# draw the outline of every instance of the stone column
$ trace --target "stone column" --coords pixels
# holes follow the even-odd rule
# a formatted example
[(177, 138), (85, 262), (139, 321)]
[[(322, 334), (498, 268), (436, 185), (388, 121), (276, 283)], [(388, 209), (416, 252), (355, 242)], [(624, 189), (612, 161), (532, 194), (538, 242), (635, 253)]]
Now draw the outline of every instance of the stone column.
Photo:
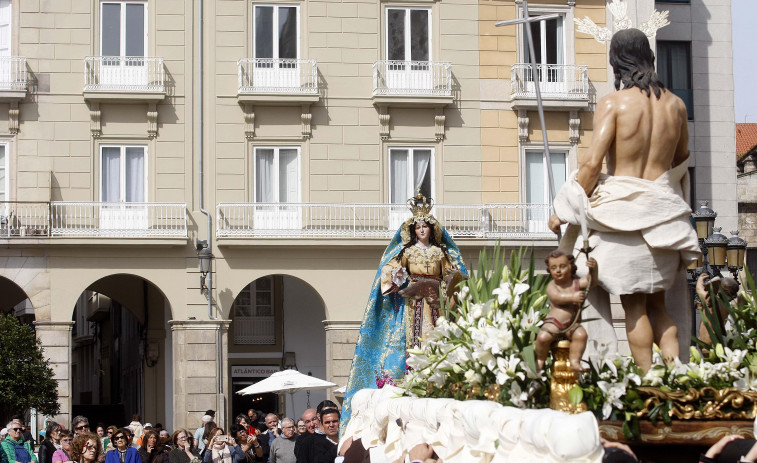
[[(359, 333), (361, 321), (347, 321), (325, 320), (324, 324), (326, 335), (327, 352), (326, 365), (326, 379), (341, 386), (346, 385)], [(329, 396), (331, 400), (343, 398), (341, 396), (335, 397), (333, 391)]]
[[(54, 378), (57, 382), (58, 401), (60, 405), (60, 413), (52, 419), (70, 429), (72, 405), (71, 389), (71, 354), (73, 321), (34, 321), (36, 337), (40, 340), (44, 355), (49, 361), (50, 366), (54, 373)], [(41, 420), (45, 418), (40, 415)]]
[(168, 322), (172, 329), (174, 397), (173, 418), (174, 429), (185, 428), (192, 430), (196, 429), (204, 412), (210, 408), (216, 411), (216, 423), (222, 426), (230, 425), (225, 415), (227, 404), (226, 391), (230, 390), (228, 386), (228, 327), (231, 320), (174, 320)]

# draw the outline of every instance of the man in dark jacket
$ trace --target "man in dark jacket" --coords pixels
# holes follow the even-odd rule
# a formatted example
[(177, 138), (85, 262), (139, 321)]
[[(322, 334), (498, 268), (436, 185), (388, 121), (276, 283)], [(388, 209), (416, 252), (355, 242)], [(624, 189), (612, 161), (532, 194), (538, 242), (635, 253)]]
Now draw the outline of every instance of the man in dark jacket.
[(340, 412), (334, 408), (322, 409), (320, 420), (321, 426), (324, 434), (318, 434), (314, 435), (311, 449), (311, 454), (310, 463), (333, 463), (337, 456), (338, 434), (339, 430)]

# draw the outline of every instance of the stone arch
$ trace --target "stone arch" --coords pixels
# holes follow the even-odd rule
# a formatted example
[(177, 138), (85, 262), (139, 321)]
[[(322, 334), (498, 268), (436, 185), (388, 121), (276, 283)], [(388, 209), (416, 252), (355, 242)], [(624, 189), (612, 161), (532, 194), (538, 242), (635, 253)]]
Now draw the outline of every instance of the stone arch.
[(14, 306), (28, 298), (33, 306), (35, 313), (35, 319), (49, 319), (50, 309), (50, 279), (45, 258), (29, 256), (2, 256), (0, 260), (0, 290), (4, 296), (0, 307), (0, 311), (6, 312)]
[[(226, 317), (232, 321), (229, 328), (229, 343), (232, 395), (230, 403), (234, 414), (248, 410), (241, 404), (245, 401), (234, 394), (237, 390), (271, 373), (262, 374), (257, 377), (246, 376), (239, 367), (256, 365), (261, 366), (269, 365), (273, 369), (284, 367), (294, 367), (302, 373), (325, 379), (327, 375), (326, 336), (323, 321), (326, 316), (326, 302), (319, 292), (310, 282), (290, 273), (276, 273), (260, 276), (253, 279), (235, 293), (234, 301), (249, 301), (244, 308), (251, 315), (255, 315), (255, 300), (263, 300), (270, 295), (272, 307), (273, 342), (258, 344), (249, 333), (257, 333), (254, 327), (266, 316), (245, 318), (245, 325), (240, 325), (240, 306), (234, 310), (235, 302), (230, 305)], [(266, 411), (275, 411), (291, 417), (299, 416), (309, 405), (313, 407), (327, 396), (325, 391), (312, 391), (309, 396), (305, 391), (294, 394), (294, 411), (288, 398), (285, 403), (271, 404), (271, 397), (264, 398), (266, 404), (259, 407)], [(265, 279), (272, 286), (260, 290), (260, 283)]]

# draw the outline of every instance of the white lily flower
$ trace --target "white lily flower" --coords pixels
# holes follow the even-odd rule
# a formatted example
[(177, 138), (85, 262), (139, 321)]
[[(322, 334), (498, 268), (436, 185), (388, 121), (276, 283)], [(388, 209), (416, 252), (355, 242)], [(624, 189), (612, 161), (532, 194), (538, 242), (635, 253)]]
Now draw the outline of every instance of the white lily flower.
[(497, 296), (497, 300), (500, 305), (502, 305), (508, 302), (512, 299), (512, 293), (510, 288), (511, 286), (509, 282), (502, 282), (500, 286), (492, 291), (493, 295)]
[(528, 399), (528, 395), (526, 391), (523, 391), (517, 381), (513, 381), (510, 388), (510, 400), (515, 407), (524, 408)]
[(600, 381), (596, 384), (605, 395), (605, 401), (602, 408), (603, 419), (607, 419), (611, 414), (613, 408), (623, 409), (623, 405), (621, 399), (625, 394), (627, 385), (625, 381), (617, 383), (609, 383), (604, 381)]

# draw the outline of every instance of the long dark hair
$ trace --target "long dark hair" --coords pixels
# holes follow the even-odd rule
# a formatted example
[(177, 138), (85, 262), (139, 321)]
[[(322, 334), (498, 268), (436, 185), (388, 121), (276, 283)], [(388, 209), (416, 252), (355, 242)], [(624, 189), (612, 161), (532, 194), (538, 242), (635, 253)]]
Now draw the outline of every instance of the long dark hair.
[(619, 31), (613, 35), (610, 46), (609, 59), (614, 71), (615, 79), (614, 83), (616, 90), (620, 90), (622, 81), (623, 88), (636, 87), (646, 92), (648, 97), (651, 96), (650, 87), (658, 100), (661, 96), (661, 92), (665, 89), (654, 68), (655, 58), (646, 35), (637, 29), (631, 28)]
[[(399, 253), (396, 258), (397, 261), (400, 262), (405, 250), (416, 244), (418, 240), (415, 229), (417, 222), (412, 222), (408, 227), (410, 238), (408, 242), (402, 249)], [(430, 246), (435, 246), (440, 248), (444, 252), (445, 257), (449, 258), (446, 248), (443, 244), (437, 242), (435, 234), (435, 225), (429, 222), (423, 221), (429, 228), (429, 242)]]

